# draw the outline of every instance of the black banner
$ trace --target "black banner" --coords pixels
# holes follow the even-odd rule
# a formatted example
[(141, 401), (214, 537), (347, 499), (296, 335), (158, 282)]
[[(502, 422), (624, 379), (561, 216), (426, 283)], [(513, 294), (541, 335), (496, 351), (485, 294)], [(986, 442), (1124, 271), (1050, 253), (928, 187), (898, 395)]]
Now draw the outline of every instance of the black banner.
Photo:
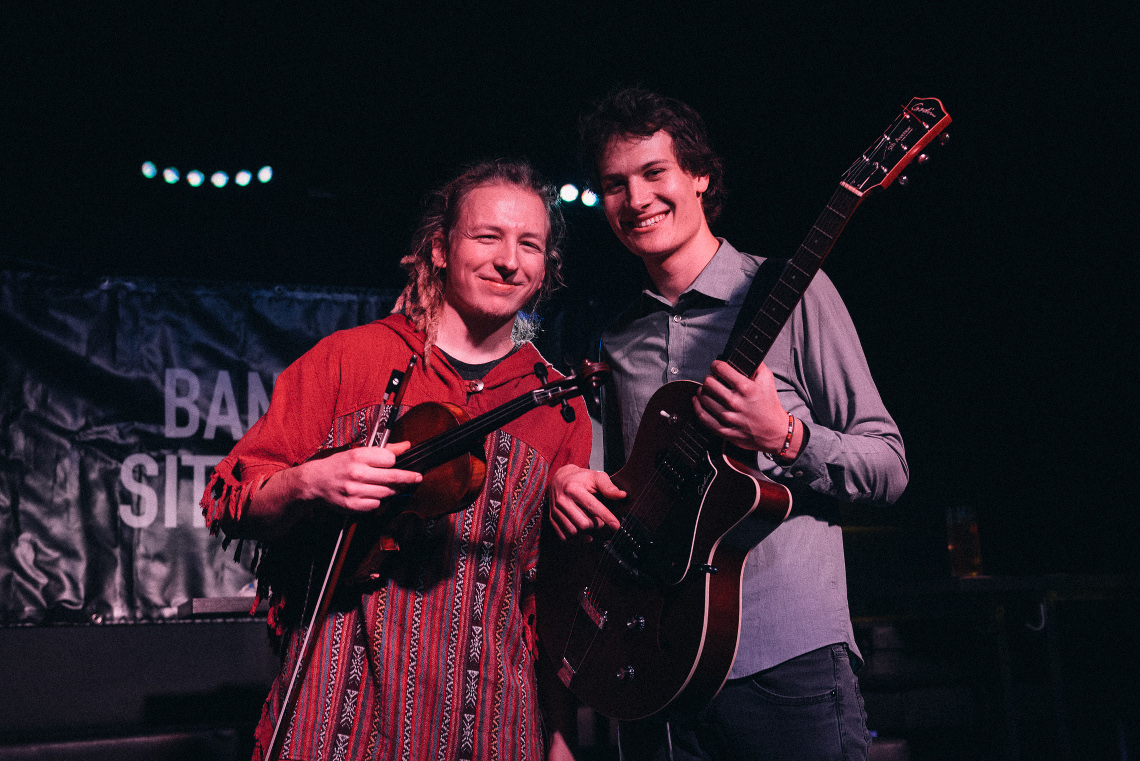
[(253, 578), (207, 531), (198, 503), (211, 469), (266, 409), (277, 374), (323, 336), (386, 316), (397, 295), (395, 291), (302, 288), (245, 284), (210, 284), (119, 278), (88, 281), (0, 271), (0, 425), (0, 621), (11, 624), (56, 621), (131, 621), (170, 618), (188, 598), (237, 595)]

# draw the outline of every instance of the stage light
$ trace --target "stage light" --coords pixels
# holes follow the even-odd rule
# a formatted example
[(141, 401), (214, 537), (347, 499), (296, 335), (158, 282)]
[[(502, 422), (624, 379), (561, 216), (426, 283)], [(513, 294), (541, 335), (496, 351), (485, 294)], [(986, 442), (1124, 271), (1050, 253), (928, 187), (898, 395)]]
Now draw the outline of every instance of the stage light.
[(581, 198), (582, 204), (588, 207), (592, 207), (596, 205), (598, 201), (598, 197), (592, 190), (587, 189), (582, 191)]
[(578, 197), (579, 192), (576, 186), (569, 184), (565, 184), (560, 188), (559, 193), (560, 198), (565, 202), (568, 203), (575, 201)]
[(177, 167), (171, 166), (161, 169), (153, 160), (141, 162), (140, 168), (141, 174), (146, 178), (160, 177), (167, 183), (173, 185), (185, 180), (187, 184), (193, 187), (199, 187), (208, 182), (218, 188), (226, 187), (232, 181), (237, 185), (243, 187), (251, 185), (256, 177), (260, 183), (268, 183), (273, 177), (273, 168), (267, 164), (255, 172), (243, 168), (231, 176), (226, 170), (218, 170), (211, 173), (195, 169), (190, 170), (183, 174)]

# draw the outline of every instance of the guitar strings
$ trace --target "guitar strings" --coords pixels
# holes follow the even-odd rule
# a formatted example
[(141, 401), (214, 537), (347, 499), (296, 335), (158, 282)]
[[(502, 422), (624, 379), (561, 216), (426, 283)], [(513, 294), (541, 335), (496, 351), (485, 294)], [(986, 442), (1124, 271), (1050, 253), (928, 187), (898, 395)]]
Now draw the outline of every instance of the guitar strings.
[[(650, 477), (641, 489), (634, 496), (614, 535), (599, 548), (600, 556), (584, 595), (588, 603), (596, 611), (607, 617), (600, 626), (594, 625), (594, 630), (577, 666), (585, 662), (602, 629), (608, 622), (609, 606), (605, 604), (618, 584), (615, 575), (619, 573), (632, 578), (628, 570), (622, 567), (621, 557), (640, 544), (631, 528), (634, 520), (644, 523), (642, 513), (646, 506), (653, 507), (654, 501), (650, 497), (651, 492), (668, 489), (667, 478), (661, 469), (660, 463), (655, 463)], [(690, 413), (685, 418), (685, 423), (678, 435), (667, 449), (684, 455), (690, 468), (695, 467), (698, 458), (696, 450), (700, 442), (692, 439), (701, 431)], [(584, 606), (579, 602), (576, 607), (567, 644), (571, 641), (580, 624)], [(593, 624), (593, 617), (587, 614)], [(689, 451), (684, 451), (687, 444)]]

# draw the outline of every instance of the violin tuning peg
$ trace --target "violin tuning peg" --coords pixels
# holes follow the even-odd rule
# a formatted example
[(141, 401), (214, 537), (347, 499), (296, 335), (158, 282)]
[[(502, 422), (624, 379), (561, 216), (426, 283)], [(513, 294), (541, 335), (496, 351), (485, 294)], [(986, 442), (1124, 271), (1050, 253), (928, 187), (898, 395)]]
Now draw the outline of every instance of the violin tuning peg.
[(561, 414), (564, 420), (568, 423), (573, 423), (576, 417), (575, 410), (571, 407), (566, 399), (561, 400)]

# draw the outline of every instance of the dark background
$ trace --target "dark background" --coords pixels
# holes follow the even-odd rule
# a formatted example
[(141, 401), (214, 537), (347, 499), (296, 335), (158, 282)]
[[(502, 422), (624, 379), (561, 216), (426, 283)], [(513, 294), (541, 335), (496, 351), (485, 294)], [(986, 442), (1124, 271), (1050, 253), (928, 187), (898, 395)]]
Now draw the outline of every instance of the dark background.
[[(92, 277), (116, 275), (378, 287), (401, 283), (398, 266), (424, 194), (467, 160), (490, 155), (527, 154), (557, 183), (583, 180), (574, 160), (574, 120), (589, 102), (617, 84), (641, 84), (687, 101), (704, 115), (728, 169), (729, 204), (713, 231), (750, 253), (791, 255), (845, 170), (914, 96), (939, 97), (954, 118), (950, 140), (912, 180), (864, 203), (825, 266), (851, 310), (884, 397), (907, 441), (912, 484), (896, 510), (929, 529), (931, 552), (914, 563), (944, 570), (938, 533), (946, 507), (969, 503), (980, 515), (985, 570), (992, 574), (1127, 573), (1140, 530), (1134, 493), (1135, 341), (1132, 252), (1134, 143), (1133, 20), (1059, 2), (1015, 3), (981, 11), (940, 4), (866, 2), (797, 4), (795, 11), (757, 7), (543, 4), (543, 11), (471, 3), (396, 9), (377, 3), (335, 3), (321, 9), (209, 2), (167, 7), (151, 5), (16, 7), (4, 11), (0, 266)], [(640, 265), (613, 240), (600, 211), (570, 206), (569, 288), (549, 309), (543, 348), (554, 361), (571, 361), (589, 349), (586, 337), (636, 288)], [(143, 160), (185, 171), (274, 167), (269, 185), (190, 188), (141, 177)]]
[[(583, 180), (574, 160), (575, 120), (588, 103), (616, 85), (640, 84), (687, 101), (704, 115), (727, 167), (728, 203), (713, 231), (753, 254), (790, 256), (847, 168), (914, 96), (939, 97), (954, 118), (950, 140), (904, 189), (892, 188), (861, 206), (825, 266), (851, 310), (879, 386), (906, 439), (912, 483), (896, 507), (849, 516), (892, 531), (845, 532), (858, 636), (868, 662), (860, 674), (872, 727), (910, 739), (916, 758), (993, 758), (1001, 746), (1040, 759), (1071, 731), (1078, 757), (1113, 758), (1119, 731), (1136, 743), (1135, 666), (1129, 659), (1137, 629), (1133, 559), (1140, 535), (1133, 436), (1137, 423), (1135, 283), (1135, 3), (1107, 12), (1096, 4), (1041, 0), (991, 4), (856, 2), (773, 5), (544, 3), (532, 5), (331, 3), (320, 6), (224, 2), (14, 5), (0, 14), (0, 268), (51, 273), (82, 284), (113, 276), (380, 288), (402, 284), (399, 267), (424, 194), (473, 158), (524, 153), (557, 183)], [(183, 625), (2, 630), (0, 648), (11, 655), (4, 741), (131, 734), (176, 725), (253, 721), (272, 668), (234, 643), (258, 641), (257, 625)], [(588, 352), (593, 334), (637, 288), (641, 265), (615, 242), (599, 210), (571, 205), (567, 288), (548, 308), (541, 349), (562, 365)], [(980, 518), (984, 569), (997, 579), (885, 601), (872, 599), (879, 588), (948, 576), (943, 515), (959, 504), (974, 506)], [(275, 168), (269, 185), (190, 188), (140, 176), (145, 160), (186, 171)], [(1056, 574), (1130, 574), (1132, 586), (1041, 579)], [(124, 689), (108, 702), (106, 681)], [(1055, 605), (1046, 628), (1042, 600)]]

